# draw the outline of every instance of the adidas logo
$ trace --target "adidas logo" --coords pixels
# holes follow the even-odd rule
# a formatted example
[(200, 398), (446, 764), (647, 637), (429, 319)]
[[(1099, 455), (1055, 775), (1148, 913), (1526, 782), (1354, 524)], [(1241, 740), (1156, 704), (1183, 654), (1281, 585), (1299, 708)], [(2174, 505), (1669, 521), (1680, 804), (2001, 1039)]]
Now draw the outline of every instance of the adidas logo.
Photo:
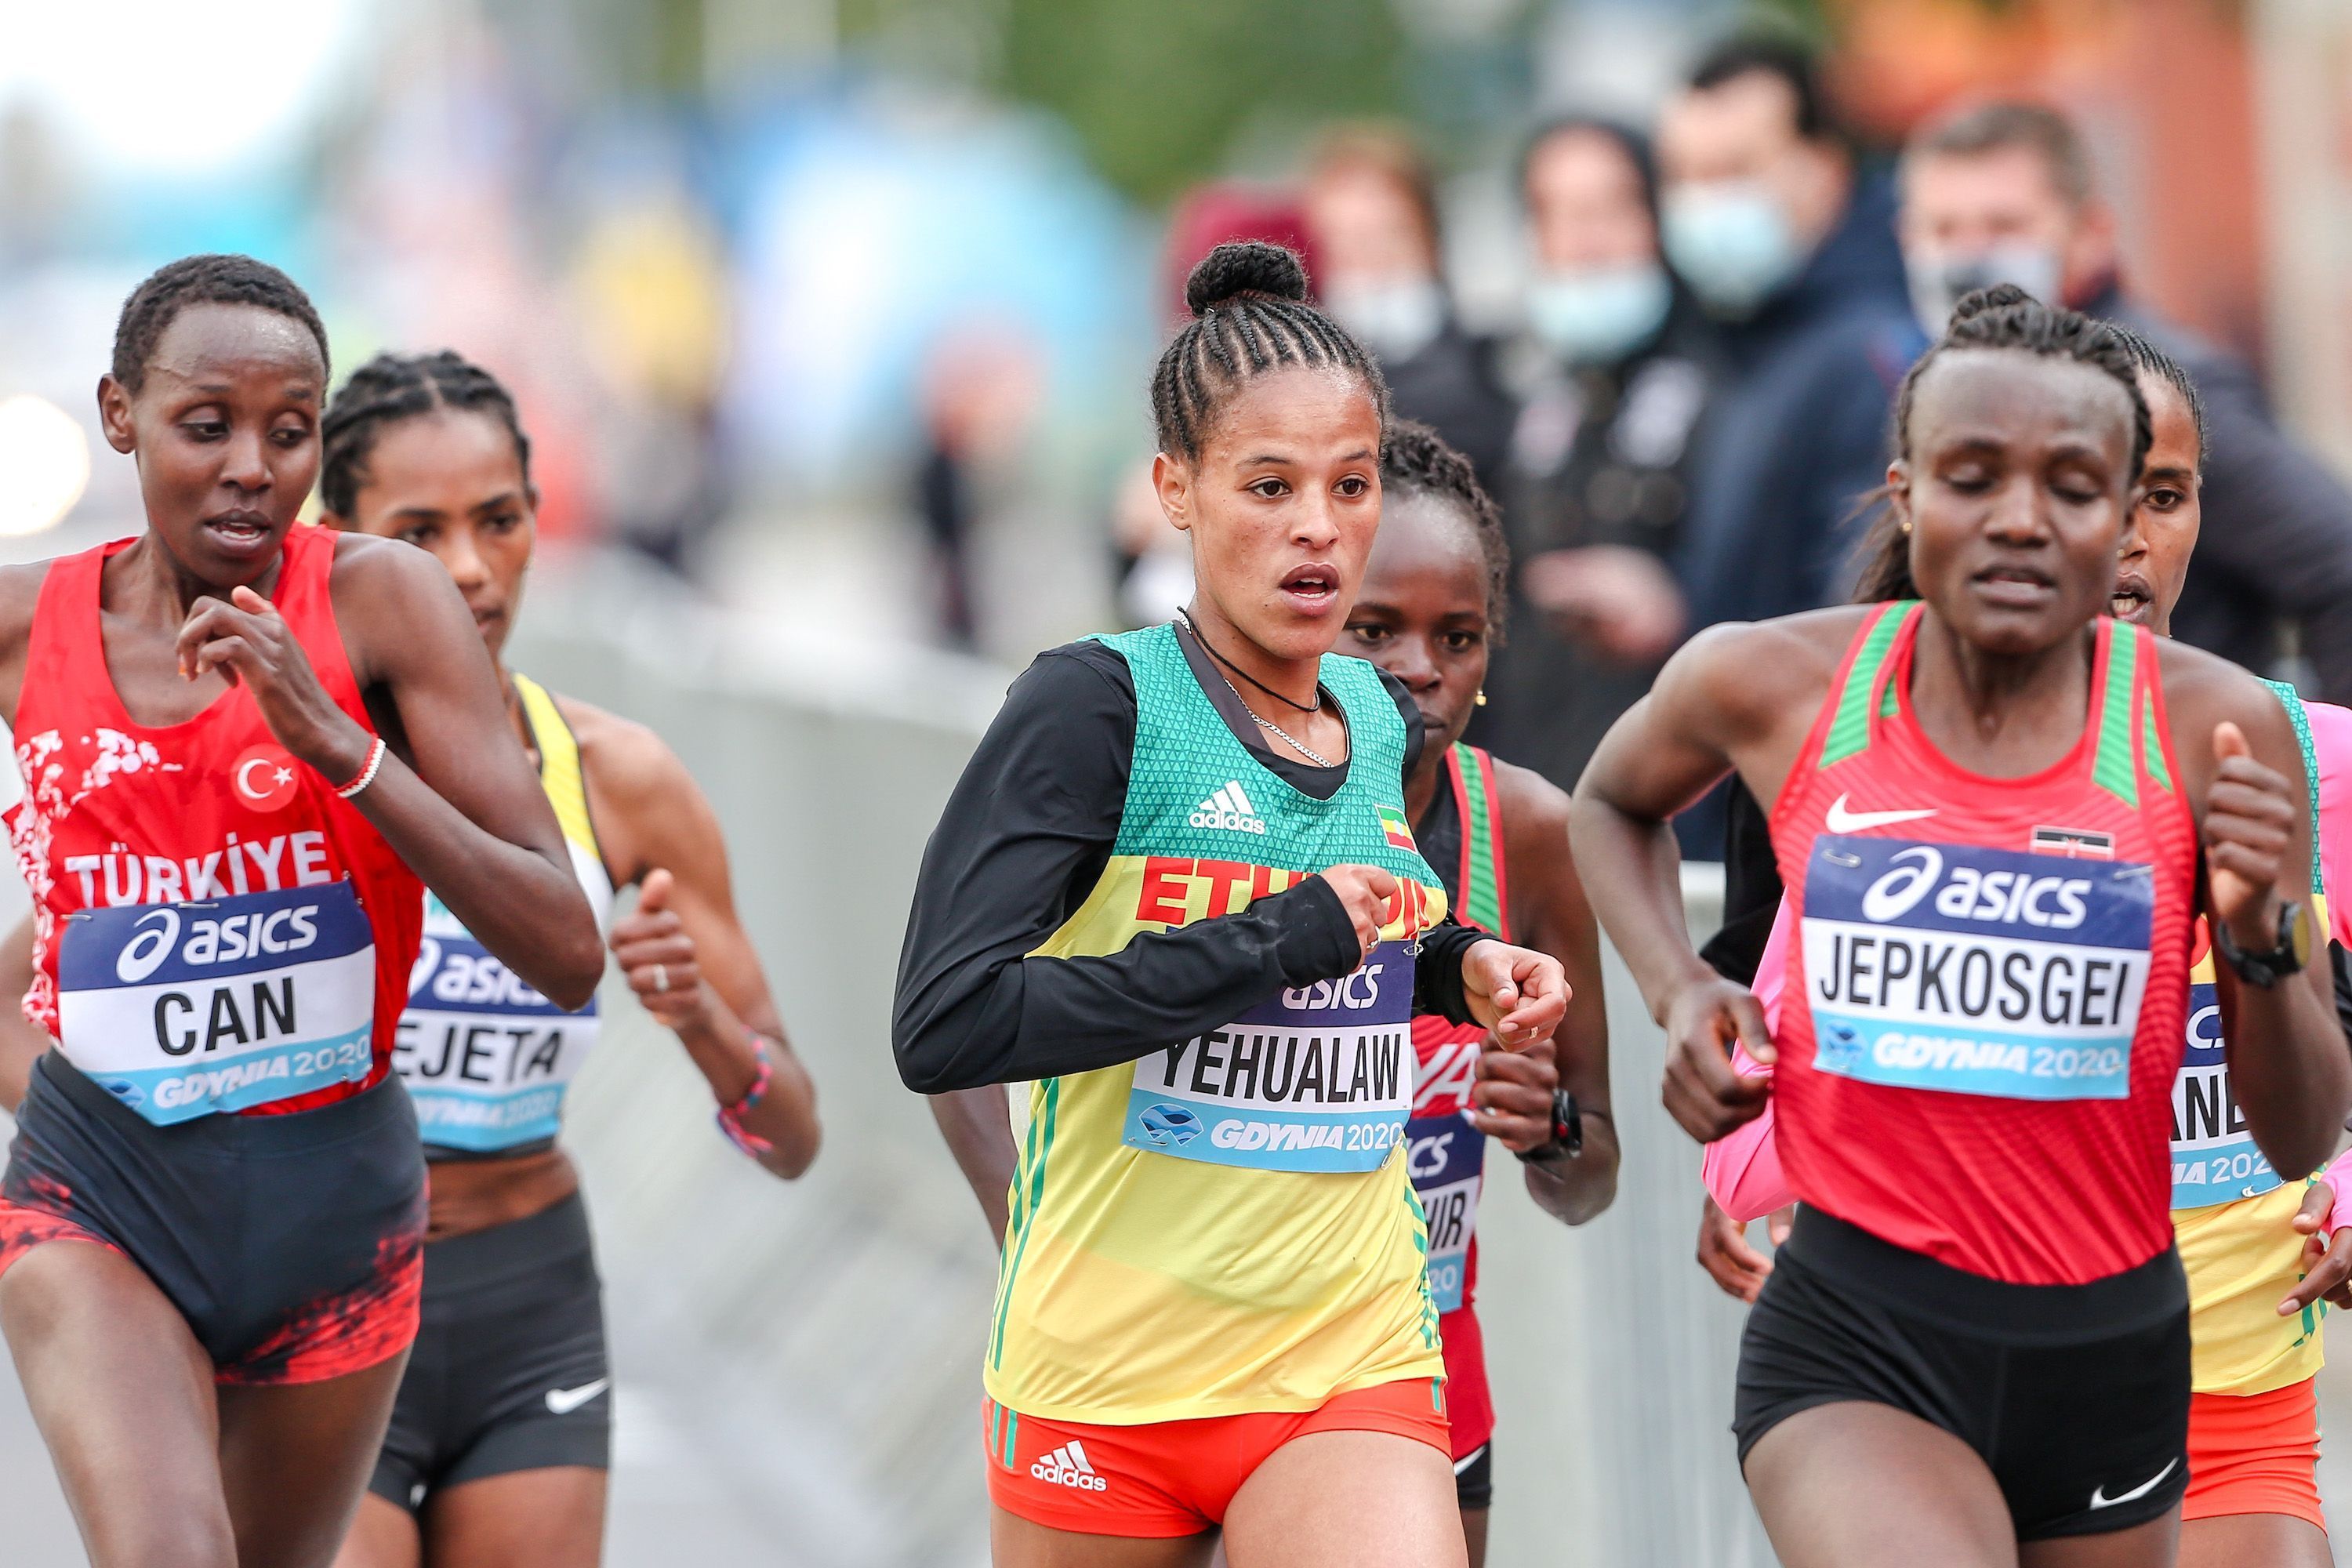
[(1033, 1477), (1047, 1483), (1097, 1492), (1107, 1491), (1107, 1480), (1092, 1468), (1079, 1441), (1074, 1440), (1033, 1463), (1030, 1468)]
[(1264, 835), (1267, 830), (1265, 823), (1255, 811), (1238, 781), (1234, 781), (1217, 790), (1193, 811), (1188, 819), (1191, 826), (1204, 828), (1219, 828)]

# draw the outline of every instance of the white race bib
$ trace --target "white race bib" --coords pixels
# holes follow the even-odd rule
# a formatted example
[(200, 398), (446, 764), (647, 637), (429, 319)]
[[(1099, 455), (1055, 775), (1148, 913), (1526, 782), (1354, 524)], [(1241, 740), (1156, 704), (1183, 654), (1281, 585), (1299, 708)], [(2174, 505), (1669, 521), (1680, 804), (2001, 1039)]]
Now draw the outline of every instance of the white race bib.
[(59, 1047), (67, 1059), (152, 1123), (165, 1125), (215, 1112), (245, 1110), (366, 1078), (372, 1067), (375, 963), (373, 931), (348, 880), (201, 901), (83, 910), (66, 920), (58, 951)]
[(1399, 1144), (1413, 1097), (1415, 1057), (1410, 1035), (1415, 959), (1402, 941), (1378, 943), (1362, 965), (1346, 977), (1286, 991), (1227, 1026), (1137, 1061), (1122, 1142), (1130, 1146), (1204, 1163), (1287, 1172), (1360, 1173), (1380, 1169)]

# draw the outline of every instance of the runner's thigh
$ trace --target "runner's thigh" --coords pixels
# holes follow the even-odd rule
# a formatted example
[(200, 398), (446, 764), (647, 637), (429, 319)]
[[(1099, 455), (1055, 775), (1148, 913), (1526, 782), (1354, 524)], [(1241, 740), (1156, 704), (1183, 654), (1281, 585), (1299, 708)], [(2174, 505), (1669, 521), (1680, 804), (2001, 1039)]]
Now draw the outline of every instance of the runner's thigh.
[(2004, 1568), (2019, 1563), (2013, 1522), (1994, 1476), (1972, 1448), (1938, 1426), (1887, 1405), (1857, 1401), (1817, 1405), (1785, 1418), (1762, 1435), (1748, 1454), (1745, 1472), (1753, 1500), (1783, 1568)]
[(338, 1377), (304, 1384), (219, 1387), (221, 1473), (239, 1549), (238, 1568), (327, 1568), (349, 1530), (379, 1452), (408, 1353), (404, 1350), (383, 1363)]
[(363, 1496), (353, 1522), (333, 1561), (334, 1568), (421, 1568), (423, 1546), (417, 1522), (408, 1511), (372, 1493)]
[(424, 1531), (430, 1568), (596, 1568), (602, 1553), (607, 1492), (607, 1471), (584, 1466), (566, 1466), (504, 1473), (434, 1491), (425, 1503)]
[(2178, 1568), (2242, 1568), (2247, 1564), (2260, 1564), (2262, 1568), (2333, 1568), (2334, 1562), (2328, 1534), (2305, 1518), (2281, 1513), (2252, 1513), (2202, 1518), (2181, 1524)]
[[(2129, 1529), (2090, 1535), (2048, 1538), (2021, 1544), (2019, 1556), (2025, 1568), (2175, 1568), (2180, 1529), (2179, 1505), (2163, 1515)], [(2233, 1560), (2245, 1568), (2287, 1568), (2294, 1560), (2248, 1557)]]
[(236, 1568), (235, 1544), (219, 1470), (213, 1367), (177, 1310), (135, 1264), (109, 1247), (76, 1240), (54, 1240), (33, 1247), (0, 1277), (0, 1318), (31, 1410), (47, 1445), (95, 1568), (141, 1568), (157, 1563)]
[(1100, 1535), (1058, 1530), (1035, 1523), (992, 1504), (991, 1516), (992, 1568), (1199, 1568), (1207, 1563), (1217, 1538), (1213, 1532), (1185, 1537), (1156, 1538)]
[(1462, 1521), (1451, 1463), (1444, 1451), (1414, 1438), (1381, 1431), (1335, 1430), (1308, 1433), (1280, 1447), (1250, 1475), (1225, 1512), (1223, 1542), (1233, 1568), (1467, 1568)]

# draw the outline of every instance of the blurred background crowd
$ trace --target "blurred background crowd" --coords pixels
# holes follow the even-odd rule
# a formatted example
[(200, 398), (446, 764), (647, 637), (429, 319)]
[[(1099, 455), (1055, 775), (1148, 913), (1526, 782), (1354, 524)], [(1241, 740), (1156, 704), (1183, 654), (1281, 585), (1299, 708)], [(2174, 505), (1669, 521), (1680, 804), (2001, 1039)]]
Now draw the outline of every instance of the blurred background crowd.
[[(799, 1561), (896, 1568), (983, 1560), (969, 1426), (993, 1250), (930, 1125), (883, 1060), (884, 1010), (920, 838), (1013, 668), (1079, 633), (1160, 619), (1188, 591), (1186, 550), (1150, 501), (1147, 379), (1192, 261), (1223, 238), (1273, 237), (1304, 252), (1323, 301), (1381, 358), (1402, 411), (1435, 425), (1475, 460), (1515, 542), (1514, 618), (1475, 738), (1569, 785), (1608, 724), (1696, 628), (1837, 601), (1884, 468), (1892, 390), (1960, 291), (1996, 279), (2143, 326), (2194, 370), (2212, 414), (2203, 531), (2180, 633), (2336, 702), (2352, 701), (2352, 14), (2345, 0), (317, 0), (291, 7), (0, 0), (0, 559), (42, 557), (141, 527), (133, 474), (99, 441), (92, 395), (123, 295), (155, 263), (193, 250), (246, 250), (286, 267), (319, 300), (343, 371), (382, 348), (458, 348), (517, 388), (533, 439), (546, 562), (519, 658), (544, 680), (659, 726), (713, 795), (735, 848), (743, 910), (838, 1133), (809, 1179), (780, 1191), (709, 1132), (701, 1085), (645, 1037), (600, 1054), (577, 1099), (622, 1381), (614, 1562)], [(1554, 1561), (1563, 1516), (1611, 1563), (1766, 1563), (1721, 1432), (1738, 1315), (1688, 1262), (1695, 1155), (1653, 1103), (1654, 1039), (1622, 983), (1612, 995), (1627, 1161), (1616, 1209), (1572, 1235), (1496, 1204), (1489, 1342), (1512, 1438), (1496, 1562)], [(0, 1393), (12, 1526), (71, 1538), (18, 1400)], [(1685, 847), (1718, 857), (1721, 821), (1699, 813)], [(1717, 1454), (1670, 1484), (1649, 1455)]]
[(284, 264), (320, 298), (345, 366), (380, 347), (457, 346), (518, 386), (542, 458), (545, 536), (651, 562), (717, 603), (773, 618), (820, 671), (922, 644), (1010, 663), (1085, 629), (1160, 618), (1188, 588), (1184, 546), (1150, 501), (1144, 380), (1192, 260), (1223, 237), (1275, 237), (1305, 252), (1323, 300), (1381, 354), (1402, 411), (1432, 422), (1475, 459), (1517, 546), (1515, 618), (1481, 738), (1570, 784), (1599, 734), (1694, 628), (1833, 601), (1884, 464), (1888, 394), (1958, 291), (1996, 279), (2141, 323), (2190, 352), (2217, 416), (2205, 545), (2181, 624), (2189, 637), (2352, 700), (2352, 501), (2336, 474), (2352, 452), (2352, 310), (2339, 266), (2352, 188), (2346, 8), (2312, 0), (315, 0), (295, 15), (0, 4), (0, 531), (133, 528), (130, 474), (94, 450), (90, 388), (117, 301), (152, 263), (189, 249), (244, 249)]

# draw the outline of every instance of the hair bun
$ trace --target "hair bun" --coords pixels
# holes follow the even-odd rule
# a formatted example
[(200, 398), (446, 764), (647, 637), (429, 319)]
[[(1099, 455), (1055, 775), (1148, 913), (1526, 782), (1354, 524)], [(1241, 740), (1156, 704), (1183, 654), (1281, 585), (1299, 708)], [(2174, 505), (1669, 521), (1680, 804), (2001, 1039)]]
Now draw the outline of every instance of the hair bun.
[(1991, 310), (2038, 302), (2026, 290), (2012, 283), (2003, 282), (1972, 290), (1957, 300), (1948, 326), (1955, 326), (1963, 321)]
[(1190, 271), (1184, 298), (1194, 317), (1203, 317), (1214, 307), (1237, 299), (1259, 296), (1305, 302), (1309, 290), (1305, 264), (1297, 253), (1282, 246), (1261, 241), (1234, 241), (1217, 245)]

